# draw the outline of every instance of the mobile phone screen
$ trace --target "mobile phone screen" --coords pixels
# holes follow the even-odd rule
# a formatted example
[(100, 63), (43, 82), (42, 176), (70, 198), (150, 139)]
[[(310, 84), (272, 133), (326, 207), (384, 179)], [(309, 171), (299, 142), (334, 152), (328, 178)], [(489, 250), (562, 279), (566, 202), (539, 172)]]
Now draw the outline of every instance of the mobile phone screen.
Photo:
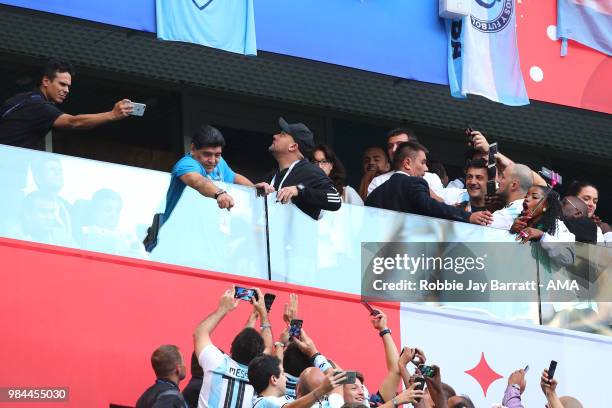
[(249, 301), (253, 298), (257, 296), (255, 291), (256, 290), (239, 287), (235, 287), (235, 291), (234, 298), (236, 298), (242, 300)]
[(435, 372), (435, 370), (430, 366), (425, 365), (422, 365), (418, 366), (419, 371), (425, 376), (431, 378), (434, 376)]
[(289, 334), (290, 337), (300, 337), (301, 333), (301, 329), (303, 324), (303, 320), (299, 319), (292, 319), (290, 323)]
[(143, 116), (146, 108), (146, 104), (133, 102), (132, 104), (133, 106), (133, 110), (131, 114), (133, 116)]

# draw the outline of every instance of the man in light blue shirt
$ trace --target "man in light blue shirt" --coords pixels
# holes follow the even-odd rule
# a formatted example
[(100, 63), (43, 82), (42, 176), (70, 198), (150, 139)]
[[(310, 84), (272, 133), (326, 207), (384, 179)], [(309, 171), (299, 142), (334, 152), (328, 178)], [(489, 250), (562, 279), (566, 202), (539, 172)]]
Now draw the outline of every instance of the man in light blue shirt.
[(224, 190), (212, 182), (220, 182), (254, 186), (249, 179), (233, 171), (221, 156), (225, 143), (223, 136), (219, 130), (209, 125), (203, 125), (193, 134), (190, 151), (173, 166), (170, 183), (166, 197), (166, 205), (164, 213), (156, 214), (143, 242), (146, 250), (150, 252), (156, 247), (159, 229), (167, 221), (177, 204), (186, 186), (193, 188), (205, 197), (214, 198), (221, 209), (231, 209), (234, 205), (234, 199)]
[(173, 166), (172, 176), (166, 199), (166, 208), (163, 215), (162, 224), (168, 219), (174, 209), (186, 186), (190, 186), (206, 197), (212, 197), (216, 199), (220, 208), (232, 208), (234, 199), (227, 193), (209, 181), (216, 181), (253, 186), (249, 179), (233, 171), (221, 156), (225, 141), (220, 131), (210, 125), (204, 125), (193, 134), (190, 151)]

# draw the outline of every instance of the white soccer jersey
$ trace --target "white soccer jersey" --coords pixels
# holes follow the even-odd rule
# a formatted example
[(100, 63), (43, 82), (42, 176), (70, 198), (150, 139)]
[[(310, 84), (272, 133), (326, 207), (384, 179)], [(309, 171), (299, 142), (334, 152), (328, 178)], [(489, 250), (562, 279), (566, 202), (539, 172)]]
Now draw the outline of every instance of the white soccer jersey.
[(222, 352), (212, 344), (203, 349), (198, 358), (199, 363), (203, 369), (204, 373), (202, 386), (199, 396), (198, 408), (251, 408), (254, 391), (252, 386), (248, 383), (248, 367), (238, 363)]

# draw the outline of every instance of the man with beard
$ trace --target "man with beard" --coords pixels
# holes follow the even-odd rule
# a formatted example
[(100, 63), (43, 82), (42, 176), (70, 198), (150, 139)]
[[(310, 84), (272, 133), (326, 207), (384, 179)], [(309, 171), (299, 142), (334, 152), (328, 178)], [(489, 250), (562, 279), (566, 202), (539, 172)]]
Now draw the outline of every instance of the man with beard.
[(365, 200), (368, 194), (368, 187), (373, 178), (386, 173), (390, 171), (390, 166), (389, 159), (386, 152), (381, 147), (369, 147), (364, 151), (362, 159), (363, 171), (363, 175), (360, 183), (359, 192), (360, 197)]
[(148, 388), (137, 401), (136, 408), (188, 408), (178, 386), (179, 382), (185, 378), (186, 372), (183, 357), (176, 345), (163, 345), (154, 351), (151, 357), (151, 363), (156, 376), (155, 384)]
[(269, 151), (277, 161), (278, 167), (269, 182), (258, 183), (256, 187), (262, 189), (266, 195), (276, 191), (276, 201), (285, 204), (292, 202), (303, 212), (315, 220), (320, 218), (321, 210), (335, 211), (339, 209), (341, 205), (340, 195), (330, 178), (317, 166), (306, 159), (314, 148), (314, 135), (303, 123), (290, 124), (280, 117), (279, 124), (281, 131), (274, 135)]
[(515, 219), (520, 215), (523, 210), (523, 203), (526, 193), (533, 184), (533, 175), (531, 170), (527, 165), (513, 163), (509, 165), (503, 170), (499, 179), (499, 188), (496, 194), (505, 202), (505, 207), (493, 213), (493, 221), (489, 226), (494, 228), (510, 230)]

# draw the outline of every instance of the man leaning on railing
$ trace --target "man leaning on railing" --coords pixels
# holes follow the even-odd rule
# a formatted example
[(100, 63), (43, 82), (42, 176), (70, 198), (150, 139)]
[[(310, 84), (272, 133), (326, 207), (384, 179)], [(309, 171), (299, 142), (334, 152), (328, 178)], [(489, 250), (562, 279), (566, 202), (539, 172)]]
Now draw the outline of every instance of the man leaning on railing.
[(250, 180), (244, 176), (233, 171), (222, 157), (222, 151), (225, 146), (225, 139), (219, 130), (209, 125), (203, 125), (193, 134), (190, 151), (173, 166), (170, 184), (167, 192), (165, 213), (155, 215), (147, 236), (143, 242), (147, 251), (151, 252), (157, 244), (157, 235), (162, 225), (168, 220), (184, 191), (186, 186), (190, 187), (199, 192), (203, 196), (215, 199), (219, 208), (230, 210), (234, 205), (234, 200), (227, 191), (217, 186), (213, 181), (237, 184), (248, 186), (253, 186)]
[(279, 123), (281, 131), (273, 136), (273, 140), (269, 150), (278, 163), (278, 167), (269, 181), (257, 184), (256, 187), (263, 190), (266, 195), (277, 191), (276, 201), (285, 204), (292, 202), (302, 211), (315, 220), (320, 218), (321, 210), (337, 211), (341, 205), (341, 198), (332, 181), (320, 168), (306, 159), (314, 147), (314, 140), (313, 133), (303, 123), (289, 124), (281, 117)]

